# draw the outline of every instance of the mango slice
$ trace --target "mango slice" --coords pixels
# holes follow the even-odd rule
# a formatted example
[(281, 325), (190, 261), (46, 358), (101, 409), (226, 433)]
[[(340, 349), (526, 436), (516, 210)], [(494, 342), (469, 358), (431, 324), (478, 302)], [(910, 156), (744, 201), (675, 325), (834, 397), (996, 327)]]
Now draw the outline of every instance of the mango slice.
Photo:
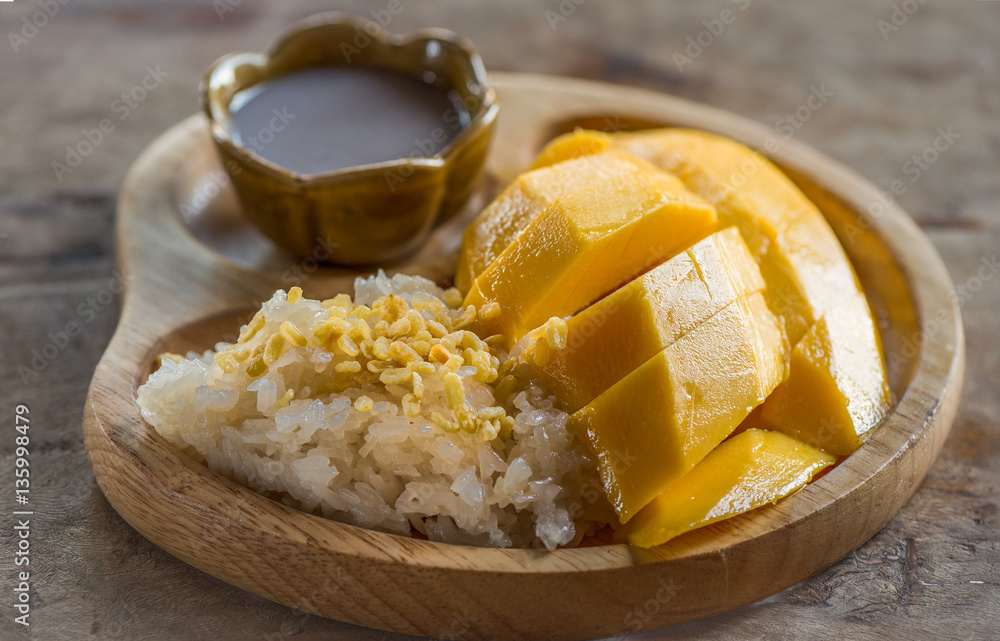
[(585, 156), (593, 155), (604, 151), (611, 145), (612, 136), (605, 133), (591, 130), (577, 129), (572, 132), (558, 136), (549, 142), (535, 159), (530, 169), (545, 167), (561, 162)]
[[(559, 197), (590, 186), (601, 180), (624, 181), (635, 171), (636, 161), (624, 152), (611, 152), (592, 157), (577, 152), (578, 158), (561, 163), (556, 167), (547, 167), (522, 173), (489, 204), (465, 230), (456, 273), (455, 285), (464, 293), (468, 293), (476, 279), (532, 221)], [(588, 147), (588, 151), (597, 151), (596, 147)]]
[(790, 343), (794, 345), (825, 312), (848, 298), (863, 298), (863, 293), (840, 243), (819, 210), (782, 172), (763, 156), (736, 142), (707, 132), (681, 129), (660, 129), (643, 132), (617, 134), (613, 145), (639, 156), (679, 177), (688, 188), (716, 206), (722, 225), (738, 225), (768, 284), (767, 296), (771, 309), (783, 319)]
[[(680, 181), (637, 158), (602, 154), (588, 159), (619, 166), (623, 160), (633, 163), (631, 172), (609, 172), (586, 187), (561, 197), (535, 218), (476, 280), (466, 298), (464, 305), (491, 306), (494, 313), (481, 315), (479, 329), (487, 335), (502, 334), (508, 349), (531, 330), (542, 325), (551, 317), (570, 316), (652, 266), (666, 260), (716, 230), (717, 220), (714, 208), (686, 190)], [(554, 165), (552, 169), (566, 167), (577, 160)]]
[(781, 433), (750, 429), (722, 443), (686, 475), (667, 487), (623, 528), (615, 533), (616, 540), (628, 542), (639, 547), (650, 547), (662, 544), (683, 533), (777, 501), (801, 488), (818, 473), (835, 462), (835, 457)]
[(584, 406), (633, 370), (736, 300), (764, 289), (764, 281), (737, 228), (730, 227), (707, 238), (598, 301), (567, 321), (567, 343), (564, 349), (551, 349), (542, 341), (538, 346), (542, 363), (535, 366), (536, 373), (559, 398), (565, 411), (572, 413)]
[[(837, 454), (848, 454), (859, 446), (863, 435), (881, 420), (892, 404), (879, 337), (864, 294), (841, 245), (818, 209), (781, 171), (762, 156), (733, 141), (705, 132), (676, 129), (615, 135), (615, 144), (677, 175), (692, 190), (716, 205), (721, 223), (737, 224), (758, 262), (767, 286), (766, 295), (770, 309), (782, 318), (790, 344), (794, 347), (815, 328), (817, 335), (793, 357), (799, 364), (790, 368), (786, 389), (765, 403), (761, 410), (762, 427), (780, 429)], [(837, 331), (814, 325), (837, 308), (829, 323), (838, 326)]]
[(627, 375), (568, 419), (571, 430), (588, 442), (595, 453), (605, 489), (622, 523), (626, 522), (671, 483), (688, 472), (733, 431), (736, 426), (775, 389), (784, 377), (784, 339), (760, 292), (735, 301)]
[(868, 305), (863, 301), (849, 300), (831, 310), (813, 326), (792, 352), (788, 379), (777, 388), (761, 409), (760, 424), (763, 428), (783, 432), (833, 454), (848, 455), (857, 449), (865, 436), (891, 408), (892, 396), (886, 380), (882, 354)]

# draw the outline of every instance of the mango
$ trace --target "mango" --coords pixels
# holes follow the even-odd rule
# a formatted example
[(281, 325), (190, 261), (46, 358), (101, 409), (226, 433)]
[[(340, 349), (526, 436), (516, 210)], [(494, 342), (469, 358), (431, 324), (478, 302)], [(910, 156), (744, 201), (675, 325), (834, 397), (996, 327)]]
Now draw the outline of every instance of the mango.
[(801, 488), (818, 473), (835, 462), (834, 456), (780, 433), (751, 429), (723, 442), (687, 474), (667, 487), (626, 525), (615, 533), (615, 540), (646, 548), (662, 544), (683, 533), (777, 501)]
[(552, 166), (522, 173), (489, 204), (465, 230), (460, 251), (455, 283), (461, 292), (468, 293), (476, 279), (533, 220), (561, 196), (586, 188), (601, 180), (625, 181), (635, 172), (636, 160), (622, 152), (610, 152), (591, 157), (586, 155)]
[(611, 144), (612, 136), (606, 133), (578, 128), (572, 132), (558, 136), (549, 142), (535, 159), (530, 169), (537, 169), (580, 157), (592, 155), (605, 151)]
[(549, 349), (544, 342), (537, 347), (545, 352), (535, 367), (536, 373), (559, 398), (565, 411), (572, 413), (584, 406), (633, 370), (736, 300), (764, 289), (764, 281), (737, 228), (731, 227), (712, 235), (596, 302), (568, 320), (566, 346), (561, 349)]
[(892, 397), (885, 376), (884, 362), (870, 310), (864, 301), (848, 300), (826, 313), (810, 330), (792, 351), (788, 379), (780, 385), (762, 407), (759, 420), (762, 428), (783, 432), (835, 455), (848, 455), (857, 449), (868, 432), (878, 424), (891, 407)]
[(606, 492), (622, 523), (626, 522), (671, 483), (687, 473), (732, 432), (735, 427), (774, 390), (784, 377), (785, 344), (780, 329), (759, 292), (735, 301), (628, 374), (579, 411), (571, 415), (567, 425), (593, 449)]
[[(639, 159), (610, 153), (588, 158), (614, 168), (631, 162), (631, 171), (610, 170), (585, 187), (562, 196), (537, 216), (476, 280), (463, 303), (481, 310), (488, 305), (492, 314), (481, 314), (478, 329), (483, 335), (502, 334), (508, 349), (534, 328), (541, 326), (551, 317), (568, 317), (652, 266), (659, 264), (716, 230), (717, 218), (713, 207), (686, 190), (679, 180)], [(556, 164), (551, 169), (564, 168), (577, 160)]]
[[(784, 391), (766, 402), (760, 411), (761, 427), (780, 429), (837, 454), (848, 454), (859, 446), (863, 435), (881, 420), (892, 404), (880, 340), (862, 289), (838, 240), (815, 205), (777, 168), (764, 157), (731, 140), (703, 132), (675, 129), (616, 135), (613, 146), (628, 150), (677, 175), (691, 190), (715, 204), (722, 224), (737, 224), (758, 262), (767, 287), (766, 294), (770, 309), (781, 318), (792, 347), (816, 330), (809, 343), (796, 353)], [(815, 326), (834, 309), (838, 310), (824, 326)]]
[(689, 189), (715, 205), (722, 225), (735, 225), (739, 227), (768, 284), (767, 297), (772, 310), (782, 318), (790, 342), (793, 346), (824, 313), (848, 298), (864, 298), (861, 288), (840, 243), (819, 210), (782, 172), (763, 156), (732, 140), (702, 131), (679, 129), (659, 129), (651, 131), (617, 134), (612, 145), (641, 157), (679, 177)]

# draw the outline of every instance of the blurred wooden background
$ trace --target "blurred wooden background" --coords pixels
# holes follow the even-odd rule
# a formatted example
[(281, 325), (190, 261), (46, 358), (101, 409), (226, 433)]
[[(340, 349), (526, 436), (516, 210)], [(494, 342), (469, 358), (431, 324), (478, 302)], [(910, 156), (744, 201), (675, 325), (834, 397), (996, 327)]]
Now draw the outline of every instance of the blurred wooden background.
[[(389, 19), (392, 32), (441, 25), (472, 38), (490, 69), (562, 74), (650, 88), (728, 109), (794, 135), (857, 170), (885, 190), (896, 184), (899, 202), (918, 220), (945, 259), (962, 301), (969, 356), (964, 401), (943, 454), (914, 498), (881, 533), (831, 569), (763, 602), (711, 619), (648, 635), (656, 639), (841, 639), (1000, 638), (1000, 535), (997, 500), (1000, 483), (1000, 318), (1000, 178), (1000, 2), (843, 1), (838, 3), (737, 1), (695, 2), (572, 0), (534, 2), (402, 1), (398, 15), (383, 13), (390, 0), (343, 2), (234, 0), (52, 1), (17, 0), (0, 5), (0, 269), (0, 402), (6, 426), (0, 440), (0, 480), (13, 490), (13, 407), (20, 402), (31, 407), (32, 603), (31, 632), (12, 622), (11, 594), (6, 587), (0, 633), (3, 639), (261, 640), (388, 639), (390, 635), (308, 616), (230, 587), (163, 553), (128, 527), (103, 499), (88, 466), (80, 432), (82, 406), (91, 374), (118, 321), (112, 225), (117, 188), (131, 162), (154, 137), (197, 109), (197, 83), (210, 62), (232, 50), (258, 50), (291, 21), (318, 11), (337, 9)], [(3, 489), (2, 580), (14, 581), (13, 492)], [(41, 358), (34, 357), (73, 320), (82, 331)], [(78, 160), (66, 155), (86, 137), (89, 130), (93, 148)], [(115, 128), (98, 139), (92, 131), (107, 117)], [(819, 108), (800, 109), (814, 92), (825, 97)]]

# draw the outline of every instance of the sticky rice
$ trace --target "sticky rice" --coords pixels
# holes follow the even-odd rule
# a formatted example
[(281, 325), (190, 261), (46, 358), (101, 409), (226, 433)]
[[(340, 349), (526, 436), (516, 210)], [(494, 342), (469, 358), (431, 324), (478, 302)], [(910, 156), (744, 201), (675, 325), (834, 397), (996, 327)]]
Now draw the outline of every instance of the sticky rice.
[(361, 527), (449, 543), (497, 547), (556, 547), (577, 545), (585, 534), (603, 526), (612, 517), (591, 453), (566, 427), (567, 415), (522, 363), (467, 329), (475, 321), (476, 309), (462, 308), (454, 290), (444, 291), (427, 279), (399, 275), (389, 278), (382, 273), (356, 280), (354, 300), (342, 295), (324, 302), (301, 297), (300, 290), (278, 291), (243, 329), (238, 344), (219, 343), (214, 350), (164, 358), (161, 366), (137, 392), (143, 418), (169, 442), (218, 473), (289, 506)]

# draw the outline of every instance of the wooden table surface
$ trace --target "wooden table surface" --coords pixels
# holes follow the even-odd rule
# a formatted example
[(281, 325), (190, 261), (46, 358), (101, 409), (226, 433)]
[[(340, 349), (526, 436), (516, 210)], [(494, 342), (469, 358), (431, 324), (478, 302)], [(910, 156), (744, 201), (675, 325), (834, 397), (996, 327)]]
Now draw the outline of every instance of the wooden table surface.
[[(81, 438), (82, 406), (91, 374), (116, 325), (118, 298), (112, 234), (116, 191), (129, 165), (152, 138), (197, 109), (196, 87), (204, 68), (225, 52), (260, 48), (297, 17), (332, 8), (389, 18), (390, 31), (440, 25), (464, 33), (477, 44), (489, 69), (563, 74), (651, 88), (737, 112), (811, 144), (897, 194), (940, 251), (959, 290), (969, 350), (963, 403), (941, 456), (917, 494), (882, 532), (840, 563), (783, 593), (734, 612), (647, 636), (656, 639), (1000, 639), (1000, 534), (997, 499), (1000, 486), (1000, 357), (996, 337), (1000, 329), (1000, 179), (1000, 3), (987, 1), (787, 3), (729, 0), (708, 3), (616, 2), (593, 0), (416, 3), (222, 0), (157, 2), (72, 0), (46, 16), (35, 2), (0, 3), (0, 282), (0, 381), (4, 431), (0, 438), (0, 480), (2, 491), (0, 639), (181, 639), (391, 639), (396, 637), (299, 613), (224, 584), (160, 551), (125, 524), (104, 499), (91, 472)], [(31, 628), (14, 623), (16, 536), (14, 517), (14, 407), (21, 402), (31, 408)], [(67, 159), (67, 145), (84, 153)], [(95, 133), (105, 118), (113, 128)]]

